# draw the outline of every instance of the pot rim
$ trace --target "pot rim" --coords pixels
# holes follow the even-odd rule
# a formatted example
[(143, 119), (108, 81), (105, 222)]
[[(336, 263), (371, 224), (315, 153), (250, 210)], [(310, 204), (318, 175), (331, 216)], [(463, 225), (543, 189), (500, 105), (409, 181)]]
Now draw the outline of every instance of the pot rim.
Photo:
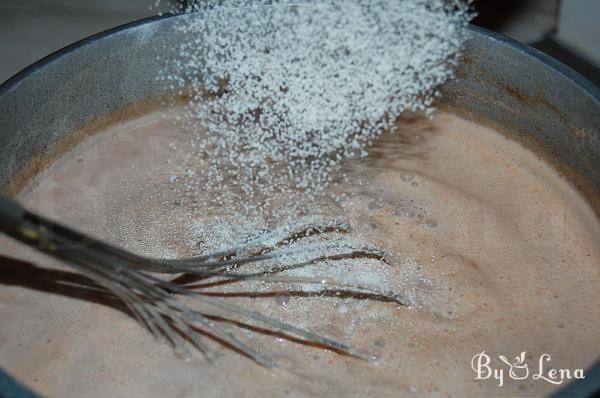
[[(90, 44), (135, 27), (153, 23), (165, 19), (181, 17), (181, 14), (166, 13), (166, 14), (145, 18), (121, 25), (117, 26), (75, 42), (44, 57), (18, 72), (0, 85), (0, 96), (16, 86), (23, 80), (33, 73), (47, 66), (57, 60), (77, 50)], [(564, 77), (572, 81), (596, 101), (600, 103), (600, 88), (586, 78), (563, 63), (536, 49), (499, 33), (472, 24), (468, 24), (467, 29), (472, 33), (484, 36), (501, 43), (538, 60), (540, 62), (560, 73)]]

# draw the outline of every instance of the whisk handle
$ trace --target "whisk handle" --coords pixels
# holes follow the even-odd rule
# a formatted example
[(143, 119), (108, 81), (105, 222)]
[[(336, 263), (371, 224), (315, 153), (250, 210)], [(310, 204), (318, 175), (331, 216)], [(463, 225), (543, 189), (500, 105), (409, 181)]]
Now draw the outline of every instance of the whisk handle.
[(16, 228), (23, 222), (25, 215), (25, 209), (15, 200), (6, 196), (0, 195), (0, 231), (10, 235), (14, 234)]

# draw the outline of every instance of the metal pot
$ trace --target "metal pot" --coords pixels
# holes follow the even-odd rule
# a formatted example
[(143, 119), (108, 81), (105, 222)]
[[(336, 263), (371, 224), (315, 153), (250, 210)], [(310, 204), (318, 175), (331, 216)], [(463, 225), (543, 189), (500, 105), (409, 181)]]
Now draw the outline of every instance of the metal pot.
[[(163, 56), (182, 39), (173, 25), (182, 17), (166, 16), (139, 21), (88, 38), (55, 53), (24, 70), (0, 86), (0, 188), (9, 194), (17, 192), (25, 181), (75, 143), (78, 138), (70, 137), (71, 133), (120, 108), (161, 94), (164, 86), (155, 79), (162, 66), (157, 56)], [(443, 107), (484, 124), (491, 124), (517, 139), (548, 160), (582, 192), (596, 212), (600, 215), (600, 91), (592, 84), (565, 66), (537, 51), (500, 35), (474, 27), (469, 27), (472, 34), (465, 51), (464, 62), (459, 66), (458, 79), (443, 87)], [(590, 370), (582, 383), (570, 387), (568, 394), (589, 394), (600, 386), (600, 377)], [(22, 393), (22, 389), (0, 373), (0, 395), (7, 396)]]

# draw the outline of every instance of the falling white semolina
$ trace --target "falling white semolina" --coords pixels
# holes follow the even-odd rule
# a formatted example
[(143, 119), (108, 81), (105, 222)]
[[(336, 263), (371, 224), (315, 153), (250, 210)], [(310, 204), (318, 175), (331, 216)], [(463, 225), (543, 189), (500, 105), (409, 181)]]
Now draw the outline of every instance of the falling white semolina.
[[(295, 191), (305, 200), (343, 178), (338, 166), (345, 158), (366, 156), (368, 149), (383, 131), (392, 127), (396, 117), (404, 112), (430, 113), (440, 85), (451, 79), (467, 34), (464, 28), (472, 16), (466, 0), (393, 0), (307, 1), (292, 6), (286, 1), (235, 0), (226, 2), (196, 1), (182, 10), (188, 13), (175, 26), (182, 38), (176, 49), (170, 49), (161, 78), (167, 86), (189, 96), (183, 123), (195, 134), (192, 144), (197, 149), (186, 168), (202, 169), (209, 181), (187, 176), (189, 194), (209, 188), (219, 189), (235, 184), (239, 191), (224, 190), (222, 200), (247, 202), (255, 193), (267, 197), (256, 210), (261, 211), (270, 206), (273, 195)], [(176, 1), (175, 11), (182, 11)]]

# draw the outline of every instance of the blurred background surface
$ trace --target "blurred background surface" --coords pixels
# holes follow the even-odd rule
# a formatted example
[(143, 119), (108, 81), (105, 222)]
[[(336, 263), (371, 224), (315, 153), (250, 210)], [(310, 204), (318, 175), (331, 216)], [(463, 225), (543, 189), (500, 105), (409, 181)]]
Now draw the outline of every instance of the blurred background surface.
[[(71, 43), (109, 28), (156, 14), (159, 10), (149, 8), (156, 0), (0, 0), (0, 58), (0, 83), (37, 60)], [(598, 84), (598, 66), (600, 62), (600, 0), (478, 0), (474, 3), (480, 14), (474, 23), (507, 35), (522, 42), (531, 44), (568, 64)]]

